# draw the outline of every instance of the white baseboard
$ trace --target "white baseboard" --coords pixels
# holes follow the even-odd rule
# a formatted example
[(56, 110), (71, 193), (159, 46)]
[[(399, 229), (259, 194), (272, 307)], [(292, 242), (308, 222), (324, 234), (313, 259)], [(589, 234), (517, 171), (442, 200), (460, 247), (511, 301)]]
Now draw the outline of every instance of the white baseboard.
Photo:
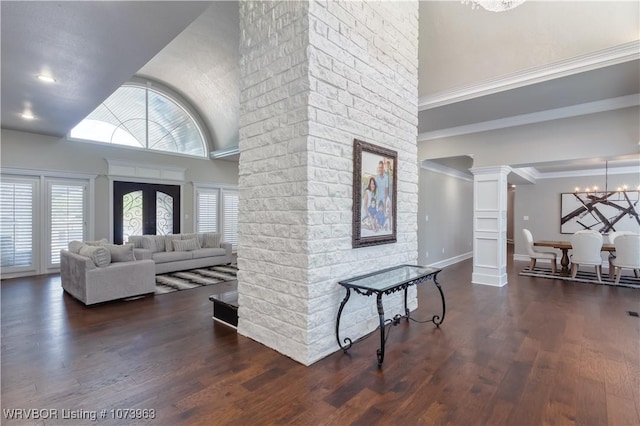
[(472, 284), (486, 285), (490, 286), (501, 287), (508, 283), (507, 279), (507, 275), (506, 273), (499, 275), (490, 275), (486, 274), (472, 273)]
[(473, 257), (473, 252), (469, 252), (454, 257), (437, 262), (427, 265), (431, 267), (442, 268), (455, 264)]
[[(530, 257), (528, 255), (518, 254), (514, 254), (513, 256), (513, 260), (516, 261), (523, 261), (528, 262), (530, 261)], [(544, 260), (545, 262), (547, 261), (545, 260)]]

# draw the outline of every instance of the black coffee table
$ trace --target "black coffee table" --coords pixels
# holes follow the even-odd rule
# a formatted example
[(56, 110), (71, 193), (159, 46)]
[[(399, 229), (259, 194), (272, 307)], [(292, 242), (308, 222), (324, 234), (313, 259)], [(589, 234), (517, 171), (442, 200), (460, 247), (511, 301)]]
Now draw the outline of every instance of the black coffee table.
[(238, 293), (237, 289), (209, 296), (209, 300), (213, 302), (213, 320), (217, 321), (233, 328), (237, 328), (238, 322)]

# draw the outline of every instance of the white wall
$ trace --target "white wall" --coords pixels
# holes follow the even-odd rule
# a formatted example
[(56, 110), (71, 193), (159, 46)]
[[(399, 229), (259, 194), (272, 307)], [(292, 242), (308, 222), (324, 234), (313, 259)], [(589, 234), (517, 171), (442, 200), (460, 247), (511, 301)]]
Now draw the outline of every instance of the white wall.
[(418, 200), (418, 265), (428, 265), (451, 259), (455, 260), (472, 254), (473, 224), (473, 181), (450, 176), (425, 169), (420, 169)]
[(1, 167), (49, 171), (94, 174), (98, 175), (95, 181), (95, 221), (94, 238), (110, 238), (109, 205), (110, 198), (107, 159), (147, 164), (157, 167), (181, 167), (186, 169), (182, 211), (183, 215), (182, 227), (185, 232), (191, 232), (193, 228), (193, 186), (190, 182), (206, 182), (230, 185), (237, 185), (238, 177), (238, 167), (237, 163), (218, 160), (200, 159), (192, 157), (178, 156), (141, 150), (128, 149), (106, 144), (85, 143), (47, 136), (2, 129), (1, 134)]
[[(593, 159), (637, 154), (640, 137), (640, 107), (632, 107), (623, 109), (502, 129), (421, 142), (418, 143), (418, 160), (466, 155), (473, 157), (473, 167), (508, 165), (513, 166), (536, 166), (536, 164), (564, 160)], [(566, 239), (559, 232), (560, 202), (560, 192), (570, 192), (577, 186), (594, 185), (589, 179), (573, 178), (557, 184), (544, 178), (534, 185), (519, 185), (516, 189), (515, 202), (514, 238), (516, 243), (515, 255), (527, 253), (522, 244), (522, 227), (531, 228), (535, 239)], [(521, 218), (526, 215), (530, 216), (530, 221), (524, 225)], [(616, 185), (618, 177), (611, 177), (610, 187)], [(599, 176), (599, 181), (602, 188), (605, 176)], [(638, 184), (631, 183), (633, 189)]]
[[(605, 177), (601, 175), (589, 177), (572, 177), (548, 179), (539, 179), (535, 185), (517, 185), (515, 193), (515, 229), (514, 236), (516, 241), (514, 255), (519, 256), (526, 256), (527, 254), (522, 233), (523, 228), (529, 229), (532, 233), (535, 240), (568, 240), (569, 235), (560, 233), (561, 201), (561, 193), (568, 192), (573, 192), (575, 187), (585, 188), (596, 184), (600, 189), (604, 188)], [(635, 174), (609, 175), (608, 186), (610, 190), (625, 184), (634, 190), (640, 183), (640, 171)], [(529, 220), (525, 221), (523, 216), (528, 216)], [(640, 206), (636, 206), (637, 211)]]

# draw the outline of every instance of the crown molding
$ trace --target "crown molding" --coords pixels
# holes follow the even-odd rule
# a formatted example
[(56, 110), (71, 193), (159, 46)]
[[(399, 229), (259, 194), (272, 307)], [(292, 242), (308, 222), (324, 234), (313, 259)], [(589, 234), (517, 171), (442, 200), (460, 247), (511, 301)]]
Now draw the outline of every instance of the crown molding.
[[(628, 166), (624, 167), (610, 167), (608, 170), (604, 168), (592, 169), (585, 169), (569, 171), (555, 172), (541, 172), (534, 167), (529, 167), (509, 168), (509, 172), (514, 173), (533, 184), (537, 184), (537, 180), (580, 177), (605, 176), (608, 172), (608, 175), (616, 175), (635, 174), (640, 176), (640, 168), (633, 166)], [(462, 171), (448, 167), (430, 160), (423, 160), (420, 165), (422, 169), (468, 181), (473, 181), (473, 177)], [(468, 169), (472, 172), (479, 172), (483, 173), (496, 172), (500, 172), (504, 166), (491, 166)]]
[(419, 111), (425, 110), (500, 92), (575, 74), (634, 60), (640, 59), (640, 39), (587, 54), (568, 59), (486, 80), (480, 83), (460, 87), (455, 89), (443, 91), (421, 97), (418, 104)]
[(475, 167), (468, 169), (474, 176), (478, 175), (495, 174), (502, 174), (507, 175), (513, 170), (510, 166), (504, 165), (498, 165), (494, 166), (487, 166)]
[(625, 96), (580, 104), (532, 113), (513, 116), (500, 119), (476, 123), (428, 132), (420, 133), (417, 138), (418, 142), (481, 132), (537, 123), (559, 119), (567, 118), (636, 106), (640, 105), (640, 94), (634, 94)]
[(449, 167), (443, 165), (430, 160), (425, 160), (421, 162), (420, 167), (425, 170), (431, 171), (436, 173), (452, 177), (466, 181), (473, 182), (473, 176), (469, 174), (459, 170)]
[(523, 167), (519, 168), (512, 168), (511, 172), (530, 183), (535, 184), (540, 177), (540, 172), (533, 167)]
[(633, 166), (628, 167), (619, 167), (613, 168), (609, 167), (608, 172), (605, 168), (597, 169), (587, 169), (570, 171), (560, 172), (554, 172), (538, 173), (537, 179), (567, 178), (578, 177), (602, 176), (609, 175), (614, 175), (633, 174), (640, 175), (640, 168)]
[(210, 158), (215, 159), (221, 159), (223, 158), (232, 156), (240, 154), (239, 147), (237, 146), (231, 148), (213, 151), (209, 154)]

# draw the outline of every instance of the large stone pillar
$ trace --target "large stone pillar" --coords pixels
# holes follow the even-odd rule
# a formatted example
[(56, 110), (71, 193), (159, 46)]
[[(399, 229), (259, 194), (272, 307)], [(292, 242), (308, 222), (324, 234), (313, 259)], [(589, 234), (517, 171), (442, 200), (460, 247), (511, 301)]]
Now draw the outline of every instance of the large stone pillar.
[[(240, 1), (241, 34), (240, 191), (238, 257), (239, 317), (238, 332), (308, 365), (338, 349), (335, 337), (336, 314), (344, 292), (337, 283), (340, 279), (404, 263), (415, 263), (417, 258), (417, 89), (418, 1), (393, 2)], [(353, 138), (360, 139), (398, 152), (397, 243), (352, 249)], [(353, 295), (342, 316), (343, 333), (355, 339), (376, 328), (378, 320), (374, 299)], [(385, 308), (390, 316), (401, 311), (402, 302), (399, 294), (385, 299)], [(415, 289), (410, 295), (410, 307), (417, 307)]]
[(503, 286), (507, 284), (507, 263), (506, 246), (507, 224), (507, 192), (508, 188), (507, 177), (512, 168), (505, 166), (498, 166), (496, 167), (481, 167), (470, 169), (474, 176), (474, 196), (473, 203), (474, 207), (473, 242), (473, 266), (472, 283), (496, 286)]

